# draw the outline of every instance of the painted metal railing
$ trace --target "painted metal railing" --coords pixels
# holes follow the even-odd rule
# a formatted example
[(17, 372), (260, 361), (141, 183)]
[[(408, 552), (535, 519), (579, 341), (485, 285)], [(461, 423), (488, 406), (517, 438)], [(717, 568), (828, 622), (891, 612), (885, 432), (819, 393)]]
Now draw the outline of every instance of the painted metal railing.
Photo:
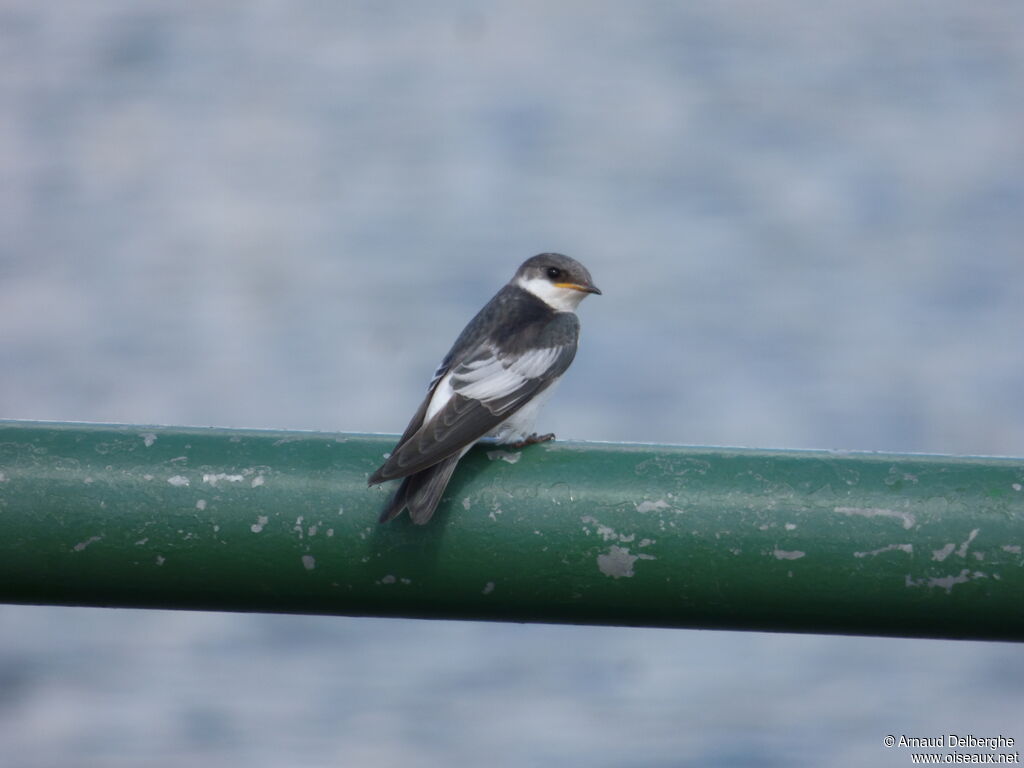
[(390, 488), (366, 488), (366, 478), (393, 445), (394, 436), (0, 421), (0, 602), (579, 623), (1008, 640), (1024, 640), (1024, 460), (812, 451), (746, 450), (558, 441), (517, 450), (480, 445), (463, 459), (434, 521), (420, 528), (402, 518), (381, 526), (375, 520)]

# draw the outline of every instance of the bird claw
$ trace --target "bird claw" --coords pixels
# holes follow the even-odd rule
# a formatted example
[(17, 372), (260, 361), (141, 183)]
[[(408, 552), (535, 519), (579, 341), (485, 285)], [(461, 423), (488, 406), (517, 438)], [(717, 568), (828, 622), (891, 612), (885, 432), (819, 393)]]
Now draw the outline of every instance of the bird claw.
[(551, 441), (555, 439), (555, 433), (548, 433), (541, 435), (534, 433), (520, 441), (510, 444), (511, 448), (520, 449), (529, 445)]

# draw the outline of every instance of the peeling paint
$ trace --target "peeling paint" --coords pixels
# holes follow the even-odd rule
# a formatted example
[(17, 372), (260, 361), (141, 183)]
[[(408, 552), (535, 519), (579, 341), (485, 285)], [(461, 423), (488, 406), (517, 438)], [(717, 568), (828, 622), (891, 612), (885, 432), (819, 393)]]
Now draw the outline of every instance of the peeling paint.
[(482, 591), (482, 594), (486, 595), (490, 594), (494, 591), (495, 587), (495, 582), (487, 582)]
[(148, 537), (139, 540), (133, 543), (137, 546), (142, 546), (146, 544), (149, 540), (149, 538)]
[(197, 500), (195, 505), (198, 510), (202, 511), (206, 509), (207, 505), (207, 501), (204, 499)]
[(513, 452), (501, 450), (495, 450), (493, 451), (488, 451), (487, 454), (488, 459), (492, 461), (501, 460), (511, 464), (517, 463), (520, 459), (522, 454), (519, 452)]
[(316, 568), (316, 564), (315, 557), (311, 555), (306, 554), (301, 557), (302, 564), (305, 570), (310, 571)]
[(160, 555), (156, 555), (155, 562), (157, 566), (161, 566), (166, 562), (166, 558)]
[(262, 531), (264, 527), (268, 522), (268, 516), (261, 515), (257, 517), (257, 522), (250, 526), (250, 530), (254, 533), (258, 534)]
[(776, 548), (772, 553), (776, 559), (783, 560), (796, 560), (805, 557), (806, 553), (798, 550), (791, 551), (787, 551)]
[(156, 442), (157, 438), (156, 433), (142, 433), (138, 436), (143, 439), (145, 447), (150, 447)]
[(251, 486), (252, 488), (263, 486), (265, 483), (265, 479), (263, 475), (258, 475), (251, 481)]
[(948, 557), (955, 551), (958, 557), (966, 558), (968, 548), (970, 544), (981, 530), (976, 528), (971, 531), (967, 538), (959, 547), (954, 543), (947, 543), (943, 548), (933, 551), (933, 560), (940, 562), (944, 561)]
[(394, 575), (389, 574), (384, 576), (379, 582), (383, 584), (388, 584), (388, 585), (396, 583), (397, 579)]
[(670, 506), (665, 500), (659, 500), (655, 501), (644, 501), (635, 505), (636, 511), (640, 513), (644, 513), (666, 509), (670, 508)]
[(591, 524), (596, 526), (596, 533), (605, 541), (618, 541), (624, 543), (629, 543), (635, 540), (637, 534), (620, 534), (610, 527), (602, 524), (593, 516), (587, 515), (581, 517), (581, 522), (585, 523), (584, 530), (588, 535), (590, 531), (586, 528), (586, 524)]
[(78, 543), (73, 547), (73, 551), (79, 552), (84, 550), (91, 544), (102, 540), (104, 536), (96, 535), (98, 536), (93, 536), (83, 541)]
[(980, 530), (976, 528), (971, 531), (968, 537), (961, 545), (957, 551), (957, 555), (960, 557), (966, 557), (967, 550), (970, 544), (976, 537)]
[(171, 477), (166, 481), (171, 485), (177, 487), (186, 487), (190, 485), (190, 481), (185, 477), (180, 475), (176, 475)]
[(1002, 550), (1012, 554), (1016, 554), (1020, 555), (1022, 552), (1022, 547), (1019, 545), (1003, 545), (1001, 548)]
[(908, 543), (909, 544), (893, 544), (877, 549), (869, 551), (857, 552), (853, 553), (854, 557), (861, 558), (878, 555), (879, 554), (890, 551), (901, 551), (911, 555), (913, 554), (913, 545)]
[(784, 527), (786, 531), (791, 531), (797, 529), (797, 525), (793, 523), (785, 523)]
[(239, 474), (214, 473), (216, 474), (203, 474), (202, 482), (210, 484), (212, 486), (217, 486), (219, 482), (224, 481), (234, 483), (244, 481), (244, 476)]
[(903, 511), (884, 508), (862, 507), (835, 507), (834, 511), (839, 514), (863, 516), (868, 518), (877, 517), (890, 517), (902, 520), (903, 528), (909, 530), (915, 525), (916, 519), (913, 513)]
[(471, 506), (471, 501), (470, 497), (465, 497), (462, 501), (462, 505), (464, 510), (469, 510)]
[(1020, 483), (1013, 483), (1011, 486), (1014, 491), (1020, 492), (1024, 486)]
[(914, 580), (908, 573), (905, 578), (905, 587), (915, 587), (926, 586), (929, 588), (942, 588), (946, 590), (947, 594), (950, 593), (955, 585), (966, 583), (972, 579), (987, 578), (987, 574), (976, 571), (972, 573), (969, 569), (962, 569), (959, 574), (942, 577), (931, 577)]
[(4, 472), (0, 471), (0, 482), (7, 482), (8, 478)]
[(598, 569), (605, 575), (616, 579), (626, 577), (630, 577), (634, 575), (633, 565), (638, 558), (630, 554), (628, 549), (616, 546), (612, 546), (608, 553), (597, 555)]
[(643, 554), (631, 555), (629, 549), (613, 545), (608, 552), (597, 556), (598, 569), (605, 575), (615, 579), (632, 577), (634, 573), (634, 563), (638, 560), (655, 560), (655, 556)]

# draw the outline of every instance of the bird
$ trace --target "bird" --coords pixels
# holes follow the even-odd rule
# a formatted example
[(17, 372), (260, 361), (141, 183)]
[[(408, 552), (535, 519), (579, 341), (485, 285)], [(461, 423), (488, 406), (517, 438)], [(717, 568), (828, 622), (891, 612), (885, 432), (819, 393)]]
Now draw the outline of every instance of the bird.
[(601, 294), (587, 269), (575, 259), (556, 253), (542, 253), (524, 261), (513, 276), (467, 324), (435, 371), (424, 398), (392, 452), (368, 480), (369, 487), (401, 477), (401, 483), (379, 516), (379, 523), (389, 522), (407, 508), (413, 524), (424, 525), (432, 518), (459, 460), (479, 439), (488, 438), (517, 448), (554, 439), (554, 434), (537, 435), (532, 429), (537, 413), (576, 355), (580, 324), (574, 310), (587, 295)]

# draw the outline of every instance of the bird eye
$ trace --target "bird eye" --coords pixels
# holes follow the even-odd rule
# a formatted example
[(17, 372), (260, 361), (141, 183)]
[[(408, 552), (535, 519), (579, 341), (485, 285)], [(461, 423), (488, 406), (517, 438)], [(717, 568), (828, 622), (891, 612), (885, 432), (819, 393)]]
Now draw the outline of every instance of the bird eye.
[(562, 270), (556, 267), (549, 267), (546, 271), (547, 277), (553, 280), (562, 277)]

